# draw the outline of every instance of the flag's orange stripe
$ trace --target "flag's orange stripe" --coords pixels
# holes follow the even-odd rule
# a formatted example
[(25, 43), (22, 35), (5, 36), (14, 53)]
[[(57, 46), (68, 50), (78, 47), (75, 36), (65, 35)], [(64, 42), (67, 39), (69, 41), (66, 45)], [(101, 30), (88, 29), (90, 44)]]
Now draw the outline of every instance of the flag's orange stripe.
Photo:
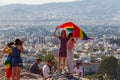
[(73, 28), (73, 26), (65, 26), (67, 27), (63, 27), (67, 29), (68, 28)]

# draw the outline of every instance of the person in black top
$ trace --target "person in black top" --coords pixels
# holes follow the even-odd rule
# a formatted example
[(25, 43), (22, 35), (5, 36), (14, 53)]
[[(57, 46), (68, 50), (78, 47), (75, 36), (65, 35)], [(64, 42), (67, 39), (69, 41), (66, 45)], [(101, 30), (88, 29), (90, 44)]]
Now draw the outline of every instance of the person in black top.
[(36, 62), (32, 64), (29, 70), (31, 73), (42, 75), (42, 70), (43, 69), (39, 68), (38, 64), (39, 66), (41, 59), (37, 58), (39, 59), (36, 59)]

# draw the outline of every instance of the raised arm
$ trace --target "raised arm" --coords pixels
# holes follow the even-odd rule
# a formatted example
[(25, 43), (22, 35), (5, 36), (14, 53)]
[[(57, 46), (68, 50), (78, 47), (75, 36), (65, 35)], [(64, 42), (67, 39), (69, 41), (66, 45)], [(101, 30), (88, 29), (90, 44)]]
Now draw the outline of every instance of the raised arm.
[(24, 49), (22, 44), (21, 48), (21, 52), (24, 52)]
[(4, 50), (8, 47), (7, 46), (3, 49), (3, 53), (6, 53), (6, 50)]
[(54, 36), (58, 38), (58, 35), (57, 37), (56, 32), (58, 28), (57, 26), (56, 28), (53, 35)]
[(75, 39), (75, 44), (77, 42), (79, 38), (75, 38), (74, 41)]
[(69, 40), (69, 42), (76, 43), (77, 41), (77, 39), (73, 37), (72, 36)]

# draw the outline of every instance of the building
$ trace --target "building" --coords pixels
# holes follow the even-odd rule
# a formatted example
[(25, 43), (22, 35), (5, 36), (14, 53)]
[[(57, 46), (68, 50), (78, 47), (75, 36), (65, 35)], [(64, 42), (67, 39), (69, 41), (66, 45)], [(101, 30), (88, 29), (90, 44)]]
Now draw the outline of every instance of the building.
[(99, 71), (99, 64), (101, 63), (97, 62), (95, 63), (83, 63), (82, 66), (83, 67), (84, 75), (95, 73), (98, 73)]

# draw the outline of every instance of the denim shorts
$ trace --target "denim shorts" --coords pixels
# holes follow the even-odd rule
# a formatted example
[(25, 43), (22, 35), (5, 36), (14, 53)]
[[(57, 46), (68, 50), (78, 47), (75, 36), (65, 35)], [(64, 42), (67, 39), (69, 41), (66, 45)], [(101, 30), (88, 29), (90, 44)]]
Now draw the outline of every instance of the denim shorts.
[(18, 67), (16, 66), (20, 67), (23, 67), (23, 63), (21, 58), (16, 58), (12, 57), (12, 67)]

